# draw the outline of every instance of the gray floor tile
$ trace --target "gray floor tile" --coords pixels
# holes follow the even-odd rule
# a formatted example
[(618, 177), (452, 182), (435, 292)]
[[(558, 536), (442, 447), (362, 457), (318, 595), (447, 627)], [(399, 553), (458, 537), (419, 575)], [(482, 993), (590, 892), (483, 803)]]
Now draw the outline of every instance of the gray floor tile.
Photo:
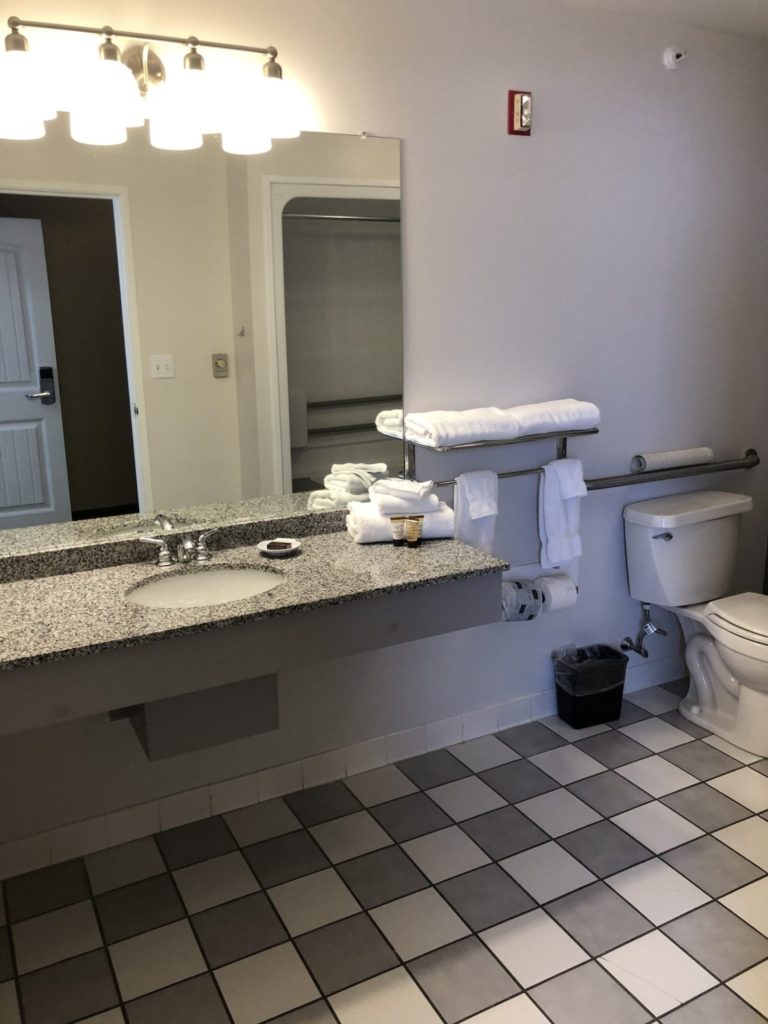
[(609, 723), (613, 729), (619, 729), (626, 726), (653, 717), (647, 712), (638, 706), (627, 701), (623, 701), (621, 716), (616, 720)]
[(729, 979), (768, 957), (768, 939), (717, 902), (703, 906), (662, 927), (662, 931), (721, 981)]
[(532, 722), (504, 730), (496, 734), (498, 738), (523, 757), (527, 757), (550, 750), (567, 745), (567, 741), (557, 734), (539, 722)]
[(371, 814), (396, 842), (402, 842), (451, 825), (453, 820), (425, 794), (421, 793), (407, 796), (370, 808)]
[(668, 691), (676, 695), (681, 699), (686, 696), (690, 687), (690, 678), (686, 676), (661, 684), (660, 688)]
[(437, 887), (442, 896), (446, 899), (473, 931), (479, 931), (535, 908), (536, 904), (526, 892), (498, 865), (491, 864), (442, 882)]
[(89, 876), (93, 892), (97, 895), (165, 872), (166, 868), (153, 837), (151, 836), (92, 854), (85, 858), (85, 866)]
[(662, 1024), (765, 1024), (765, 1019), (726, 988), (721, 986), (706, 993), (680, 1008), (675, 1010), (661, 1018)]
[(256, 805), (245, 807), (225, 814), (224, 819), (240, 846), (246, 846), (300, 829), (301, 824), (282, 798), (275, 798)]
[(340, 781), (330, 783), (300, 791), (283, 798), (291, 810), (306, 828), (356, 811), (363, 810), (363, 806), (346, 786)]
[(215, 968), (286, 941), (287, 933), (267, 897), (262, 893), (257, 893), (194, 915), (191, 920), (201, 947), (211, 967)]
[(302, 830), (268, 840), (245, 848), (243, 852), (263, 888), (274, 886), (328, 867), (330, 863), (312, 836), (307, 832)]
[(768, 777), (768, 758), (761, 761), (751, 764), (750, 767), (764, 775)]
[(516, 808), (508, 806), (487, 813), (463, 822), (460, 827), (494, 860), (499, 860), (549, 841), (549, 836)]
[(661, 720), (683, 731), (696, 738), (702, 738), (710, 734), (708, 731), (687, 719), (677, 711), (670, 711), (659, 716)]
[(416, 785), (421, 789), (428, 789), (470, 776), (472, 772), (465, 765), (446, 750), (436, 750), (404, 761), (398, 762), (397, 767)]
[(649, 750), (628, 737), (614, 730), (576, 742), (575, 746), (607, 767), (613, 769), (649, 756)]
[(710, 836), (705, 836), (685, 845), (669, 851), (663, 855), (663, 859), (710, 896), (717, 898), (763, 876), (764, 872), (750, 861)]
[(318, 1001), (272, 1019), (269, 1024), (337, 1024), (337, 1020), (323, 1001)]
[(400, 961), (368, 916), (363, 913), (323, 927), (296, 939), (295, 943), (322, 992), (327, 995), (360, 982), (398, 966)]
[(649, 794), (614, 772), (610, 771), (568, 785), (567, 789), (605, 817), (609, 817), (648, 802), (652, 799)]
[(661, 797), (662, 802), (685, 817), (706, 832), (711, 832), (751, 816), (751, 812), (740, 804), (704, 783)]
[(14, 924), (11, 930), (18, 973), (27, 973), (101, 947), (103, 943), (92, 901), (87, 900)]
[(599, 956), (652, 930), (653, 926), (647, 919), (601, 881), (592, 885), (568, 894), (548, 904), (546, 909), (570, 935), (593, 956)]
[(179, 868), (224, 854), (237, 849), (237, 845), (222, 818), (212, 817), (184, 825), (156, 835), (156, 840), (171, 870)]
[(743, 768), (743, 764), (725, 754), (721, 751), (700, 740), (662, 751), (659, 755), (701, 780), (705, 781), (720, 775)]
[(430, 883), (399, 847), (388, 847), (362, 856), (338, 865), (337, 870), (364, 909), (368, 909), (388, 902), (427, 887)]
[(23, 976), (19, 981), (25, 1024), (63, 1024), (96, 1014), (117, 1005), (119, 1000), (105, 950), (100, 949)]
[(638, 1024), (645, 1024), (652, 1020), (651, 1015), (638, 1003), (605, 971), (597, 963), (587, 963), (531, 989), (528, 994), (547, 1014), (554, 1024)]
[(472, 936), (416, 959), (409, 964), (409, 969), (447, 1023), (453, 1024), (511, 997), (520, 991), (519, 987), (506, 971), (476, 937)]
[(479, 777), (495, 790), (510, 803), (516, 803), (560, 788), (558, 784), (548, 775), (526, 760), (519, 760), (481, 773)]
[(0, 927), (0, 983), (8, 980), (12, 978), (14, 973), (10, 939), (10, 933), (8, 927)]
[(168, 873), (99, 895), (95, 901), (107, 944), (113, 943), (183, 918), (186, 912), (171, 878)]
[(622, 830), (608, 821), (602, 821), (560, 837), (558, 843), (599, 877), (603, 878), (651, 858), (652, 854), (649, 850)]
[(8, 922), (12, 924), (24, 919), (90, 898), (88, 881), (83, 861), (79, 859), (48, 867), (10, 879), (4, 883), (8, 912)]
[(169, 1024), (174, 1020), (184, 1024), (229, 1024), (229, 1017), (213, 980), (210, 974), (202, 974), (127, 1003), (126, 1012), (129, 1024)]

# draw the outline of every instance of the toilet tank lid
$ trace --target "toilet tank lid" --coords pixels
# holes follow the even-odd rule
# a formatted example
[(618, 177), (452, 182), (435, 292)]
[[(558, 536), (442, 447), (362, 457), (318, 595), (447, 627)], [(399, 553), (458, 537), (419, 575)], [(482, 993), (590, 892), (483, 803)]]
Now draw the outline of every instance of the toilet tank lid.
[(743, 513), (752, 510), (753, 504), (751, 496), (718, 491), (695, 491), (661, 497), (628, 505), (624, 508), (623, 515), (626, 522), (652, 527), (673, 528)]
[(708, 604), (704, 614), (727, 629), (729, 625), (739, 630), (762, 637), (768, 636), (768, 596), (749, 592), (715, 600)]

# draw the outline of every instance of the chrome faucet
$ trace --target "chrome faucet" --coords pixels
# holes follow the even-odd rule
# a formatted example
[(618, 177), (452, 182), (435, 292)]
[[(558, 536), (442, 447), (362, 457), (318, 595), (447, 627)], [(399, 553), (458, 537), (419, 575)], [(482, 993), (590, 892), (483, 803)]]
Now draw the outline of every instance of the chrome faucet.
[[(175, 555), (171, 550), (167, 539), (148, 536), (143, 536), (138, 539), (144, 543), (152, 544), (158, 547), (158, 558), (156, 564), (160, 567), (170, 567), (176, 562), (180, 564), (187, 564), (191, 562), (207, 562), (212, 558), (207, 546), (208, 538), (218, 531), (217, 527), (199, 533), (195, 540), (192, 535), (188, 534), (182, 537), (176, 546)], [(162, 516), (165, 520), (169, 518), (161, 512), (158, 517)]]
[(161, 511), (156, 514), (152, 524), (165, 532), (169, 532), (176, 528), (172, 519), (164, 512)]

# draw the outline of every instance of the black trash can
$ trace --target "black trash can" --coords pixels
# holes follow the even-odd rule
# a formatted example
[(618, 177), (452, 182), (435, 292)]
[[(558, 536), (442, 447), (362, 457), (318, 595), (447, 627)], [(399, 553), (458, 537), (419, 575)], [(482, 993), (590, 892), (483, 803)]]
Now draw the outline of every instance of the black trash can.
[(625, 654), (609, 645), (597, 644), (583, 647), (570, 647), (552, 651), (557, 697), (558, 716), (573, 728), (578, 729), (617, 720), (621, 714), (624, 681), (628, 659)]

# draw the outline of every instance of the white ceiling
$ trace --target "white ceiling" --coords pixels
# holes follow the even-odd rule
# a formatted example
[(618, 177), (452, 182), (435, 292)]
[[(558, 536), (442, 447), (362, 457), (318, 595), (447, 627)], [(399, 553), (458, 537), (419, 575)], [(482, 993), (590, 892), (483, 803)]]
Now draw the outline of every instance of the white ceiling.
[(768, 36), (768, 0), (558, 0), (566, 5), (606, 10), (614, 12), (677, 21), (709, 28), (753, 35)]

